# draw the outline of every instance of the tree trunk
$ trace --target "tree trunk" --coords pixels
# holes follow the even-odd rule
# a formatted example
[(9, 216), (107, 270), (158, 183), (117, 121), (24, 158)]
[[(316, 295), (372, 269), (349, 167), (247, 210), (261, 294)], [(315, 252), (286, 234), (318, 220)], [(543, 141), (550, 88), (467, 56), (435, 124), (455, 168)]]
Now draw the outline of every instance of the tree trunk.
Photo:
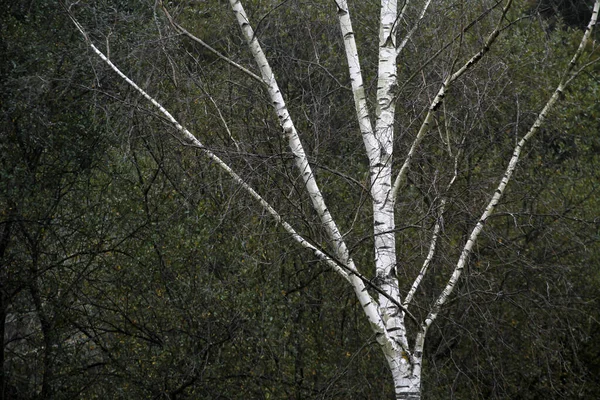
[(409, 363), (403, 359), (399, 366), (391, 371), (393, 376), (395, 392), (395, 398), (398, 400), (417, 400), (421, 399), (421, 376), (420, 371), (415, 371), (411, 368)]

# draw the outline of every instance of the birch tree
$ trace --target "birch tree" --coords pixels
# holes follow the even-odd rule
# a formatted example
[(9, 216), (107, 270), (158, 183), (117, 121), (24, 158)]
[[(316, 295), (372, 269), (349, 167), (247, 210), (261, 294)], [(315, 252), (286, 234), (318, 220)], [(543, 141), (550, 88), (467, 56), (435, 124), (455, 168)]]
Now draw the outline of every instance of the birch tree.
[[(445, 2), (432, 0), (398, 2), (394, 0), (381, 0), (378, 21), (376, 88), (372, 95), (366, 86), (352, 10), (346, 0), (335, 0), (331, 12), (332, 17), (336, 14), (344, 50), (355, 114), (358, 130), (347, 135), (361, 135), (367, 162), (368, 178), (363, 186), (371, 208), (371, 263), (363, 265), (355, 260), (345, 232), (351, 228), (339, 224), (340, 217), (333, 214), (301, 137), (296, 120), (302, 116), (292, 115), (254, 24), (240, 0), (230, 0), (230, 6), (254, 65), (242, 65), (213, 47), (177, 21), (164, 4), (160, 8), (174, 30), (184, 38), (199, 44), (224, 63), (246, 75), (267, 95), (292, 157), (296, 176), (289, 179), (298, 179), (325, 238), (325, 243), (317, 242), (292, 223), (230, 163), (226, 161), (194, 133), (194, 127), (177, 118), (160, 99), (160, 94), (148, 92), (122, 68), (111, 60), (108, 45), (104, 51), (88, 33), (88, 28), (78, 22), (73, 6), (65, 5), (65, 9), (93, 53), (151, 105), (172, 126), (183, 145), (200, 151), (235, 182), (266, 213), (287, 233), (289, 240), (312, 254), (337, 273), (354, 292), (388, 364), (397, 399), (421, 399), (422, 373), (426, 338), (429, 330), (452, 297), (485, 226), (501, 201), (527, 146), (539, 131), (570, 83), (596, 59), (588, 58), (580, 64), (580, 58), (590, 43), (600, 6), (600, 0), (595, 1), (590, 20), (577, 49), (555, 83), (555, 88), (527, 129), (520, 129), (503, 171), (481, 205), (480, 214), (470, 227), (456, 254), (451, 273), (435, 278), (444, 282), (439, 293), (419, 304), (427, 304), (424, 311), (415, 306), (423, 282), (431, 273), (445, 231), (444, 218), (451, 190), (466, 168), (463, 156), (465, 135), (456, 134), (454, 140), (444, 140), (439, 116), (446, 113), (446, 99), (459, 84), (469, 85), (463, 81), (493, 51), (501, 34), (510, 28), (514, 20), (510, 13), (513, 1), (486, 2), (484, 11), (474, 20), (465, 22), (441, 46), (413, 49), (417, 36), (438, 19)], [(439, 154), (451, 161), (453, 167), (431, 205), (433, 221), (428, 231), (429, 240), (417, 274), (407, 268), (408, 261), (399, 256), (402, 249), (397, 240), (400, 230), (398, 226), (407, 222), (411, 211), (398, 203), (408, 189), (409, 174), (416, 166), (414, 160), (430, 138), (439, 132), (442, 137)], [(397, 103), (402, 100), (404, 86), (423, 72), (427, 63), (437, 60), (444, 53), (447, 60), (443, 74), (432, 84), (437, 86), (426, 106), (418, 112), (418, 123), (395, 111)], [(428, 55), (425, 65), (400, 81), (399, 74), (411, 53)], [(467, 35), (473, 27), (484, 29), (478, 23), (484, 18), (492, 23), (476, 46), (466, 46)], [(408, 142), (403, 138), (404, 148), (396, 134), (397, 129), (413, 132)], [(234, 151), (242, 153), (235, 139), (235, 132), (228, 131)], [(350, 177), (358, 182), (362, 177)], [(450, 135), (447, 125), (445, 134)]]

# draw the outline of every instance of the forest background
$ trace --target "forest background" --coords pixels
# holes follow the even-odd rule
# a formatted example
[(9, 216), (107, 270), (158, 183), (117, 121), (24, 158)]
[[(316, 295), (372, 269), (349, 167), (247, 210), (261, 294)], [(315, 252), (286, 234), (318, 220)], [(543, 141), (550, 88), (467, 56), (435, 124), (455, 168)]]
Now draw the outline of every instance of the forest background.
[[(394, 387), (384, 358), (354, 293), (332, 269), (296, 244), (260, 207), (198, 150), (185, 145), (155, 110), (90, 51), (59, 2), (33, 0), (8, 4), (0, 10), (0, 332), (5, 341), (0, 356), (0, 399), (249, 399), (393, 398)], [(479, 399), (597, 398), (600, 391), (600, 295), (599, 244), (600, 67), (594, 63), (578, 75), (527, 150), (494, 217), (489, 220), (451, 299), (428, 333), (423, 373), (424, 399)], [(531, 124), (556, 86), (590, 18), (592, 1), (541, 0), (516, 2), (506, 17), (510, 20), (490, 52), (448, 95), (430, 134), (417, 151), (400, 204), (409, 213), (398, 227), (397, 242), (408, 275), (415, 275), (427, 253), (439, 195), (447, 195), (440, 250), (432, 260), (432, 274), (420, 284), (423, 297), (414, 312), (419, 318), (452, 271), (453, 258), (501, 177), (518, 135)], [(78, 2), (70, 8), (91, 36), (123, 71), (158, 98), (210, 148), (234, 168), (315, 244), (323, 243), (323, 233), (301, 190), (269, 99), (251, 78), (176, 30), (157, 3), (133, 0)], [(353, 257), (368, 267), (373, 239), (365, 200), (368, 178), (334, 3), (292, 0), (279, 3), (254, 0), (244, 3), (279, 82), (330, 207), (349, 240)], [(479, 48), (502, 11), (488, 1), (472, 3), (439, 1), (441, 11), (427, 15), (401, 67), (397, 106), (409, 119), (398, 135), (399, 153), (408, 151), (412, 126), (421, 120), (453, 53), (444, 47), (456, 28), (477, 21), (461, 39), (465, 54)], [(251, 69), (254, 64), (226, 1), (175, 1), (166, 5), (177, 22), (227, 57)], [(373, 2), (352, 3), (358, 48), (363, 54), (366, 91), (373, 93), (377, 87), (376, 62), (378, 5)], [(444, 158), (445, 150), (460, 154), (461, 168), (451, 192), (443, 190), (455, 170), (454, 159)], [(585, 51), (586, 61), (599, 57), (595, 41)], [(362, 271), (375, 281), (372, 270)]]

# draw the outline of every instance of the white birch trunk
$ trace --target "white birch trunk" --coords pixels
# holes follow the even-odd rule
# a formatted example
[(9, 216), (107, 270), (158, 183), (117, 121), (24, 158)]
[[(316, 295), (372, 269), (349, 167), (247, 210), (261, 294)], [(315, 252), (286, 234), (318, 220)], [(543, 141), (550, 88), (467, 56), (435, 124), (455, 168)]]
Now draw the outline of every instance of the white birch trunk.
[[(379, 61), (375, 140), (377, 148), (370, 160), (371, 193), (373, 205), (374, 257), (377, 280), (384, 292), (394, 299), (400, 300), (398, 285), (395, 272), (396, 264), (395, 224), (393, 200), (390, 194), (391, 189), (395, 107), (392, 90), (396, 85), (396, 36), (397, 0), (382, 1), (381, 8), (381, 22), (379, 42)], [(380, 307), (386, 328), (401, 348), (408, 349), (402, 311), (385, 296), (379, 295)], [(398, 355), (394, 355), (391, 367), (398, 362)]]
[[(394, 198), (392, 194), (392, 168), (395, 113), (394, 90), (397, 86), (397, 59), (399, 52), (397, 44), (398, 8), (397, 0), (382, 0), (380, 12), (378, 83), (377, 88), (377, 103), (375, 113), (375, 131), (373, 132), (366, 101), (358, 54), (347, 1), (337, 1), (340, 26), (344, 42), (359, 125), (369, 162), (370, 190), (372, 201), (374, 245), (375, 281), (385, 294), (379, 294), (380, 311), (386, 330), (396, 345), (392, 348), (383, 348), (394, 382), (396, 396), (400, 399), (420, 399), (420, 368), (414, 368), (416, 359), (410, 354), (404, 319), (404, 311), (397, 305), (401, 300), (396, 272), (397, 264), (395, 233)], [(420, 16), (423, 15), (430, 2), (427, 2)], [(405, 2), (403, 12), (407, 9), (408, 2)]]
[(397, 368), (392, 368), (391, 371), (394, 383), (395, 398), (399, 400), (419, 400), (421, 397), (421, 376), (420, 369), (417, 369), (407, 361), (405, 360), (399, 364)]

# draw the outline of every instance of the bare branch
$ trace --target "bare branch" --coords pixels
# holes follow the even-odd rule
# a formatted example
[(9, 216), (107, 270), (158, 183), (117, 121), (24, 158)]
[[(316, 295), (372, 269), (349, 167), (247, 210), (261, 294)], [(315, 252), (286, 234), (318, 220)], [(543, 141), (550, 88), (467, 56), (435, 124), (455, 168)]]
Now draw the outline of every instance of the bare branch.
[(299, 136), (278, 85), (274, 74), (250, 24), (240, 1), (232, 0), (230, 2), (244, 36), (261, 72), (263, 82), (267, 83), (269, 95), (283, 131), (288, 138), (289, 146), (294, 156), (295, 164), (301, 175), (306, 189), (311, 199), (313, 206), (333, 243), (335, 255), (349, 265), (353, 264), (339, 230), (326, 205), (313, 173)]
[(259, 194), (232, 169), (214, 153), (203, 145), (191, 132), (177, 121), (168, 110), (165, 109), (160, 103), (141, 88), (127, 76), (113, 63), (90, 41), (89, 37), (79, 22), (69, 12), (69, 17), (81, 33), (92, 50), (115, 72), (133, 88), (156, 107), (177, 130), (181, 133), (184, 144), (197, 148), (203, 152), (206, 156), (212, 160), (223, 170), (243, 189), (260, 204), (262, 208), (272, 216), (292, 237), (297, 242), (302, 246), (312, 251), (318, 258), (326, 263), (347, 280), (351, 279), (344, 269), (340, 267), (338, 262), (335, 261), (313, 245), (297, 232), (290, 224), (286, 222), (276, 210)]
[(483, 228), (485, 223), (492, 214), (503, 195), (506, 187), (510, 180), (514, 172), (520, 157), (521, 151), (525, 145), (541, 127), (550, 111), (561, 96), (568, 82), (571, 74), (590, 37), (597, 19), (600, 6), (600, 0), (596, 0), (593, 10), (591, 19), (583, 36), (579, 46), (563, 74), (561, 81), (527, 133), (516, 145), (511, 158), (504, 174), (499, 184), (485, 210), (472, 231), (461, 253), (455, 269), (446, 286), (436, 301), (422, 326), (421, 332), (417, 335), (424, 337), (428, 328), (436, 318), (442, 306), (448, 299), (460, 277), (466, 263), (476, 241)]
[(164, 12), (172, 26), (179, 32), (194, 41), (201, 45), (221, 59), (249, 76), (265, 85), (265, 83), (260, 77), (244, 67), (222, 54), (218, 51), (199, 38), (188, 31), (180, 25), (176, 23), (164, 5), (162, 1), (159, 2)]
[(367, 154), (370, 160), (375, 154), (378, 147), (373, 131), (373, 128), (370, 120), (363, 81), (361, 68), (353, 29), (347, 2), (346, 0), (336, 0), (337, 12), (346, 53), (356, 113), (360, 129)]
[(425, 3), (417, 20), (414, 24), (412, 28), (406, 35), (396, 49), (397, 55), (399, 55), (406, 45), (418, 28), (424, 17), (431, 3), (431, 0), (427, 0)]
[(432, 121), (433, 115), (442, 103), (446, 93), (449, 89), (451, 84), (477, 63), (488, 51), (497, 38), (501, 30), (501, 26), (508, 10), (512, 4), (512, 0), (508, 0), (508, 4), (504, 7), (502, 15), (496, 27), (489, 35), (481, 50), (474, 55), (457, 71), (453, 74), (451, 69), (449, 74), (443, 83), (434, 99), (430, 105), (425, 118), (414, 140), (402, 166), (394, 182), (391, 196), (394, 201), (396, 199), (400, 188), (404, 183), (409, 168), (417, 148), (427, 132)]

